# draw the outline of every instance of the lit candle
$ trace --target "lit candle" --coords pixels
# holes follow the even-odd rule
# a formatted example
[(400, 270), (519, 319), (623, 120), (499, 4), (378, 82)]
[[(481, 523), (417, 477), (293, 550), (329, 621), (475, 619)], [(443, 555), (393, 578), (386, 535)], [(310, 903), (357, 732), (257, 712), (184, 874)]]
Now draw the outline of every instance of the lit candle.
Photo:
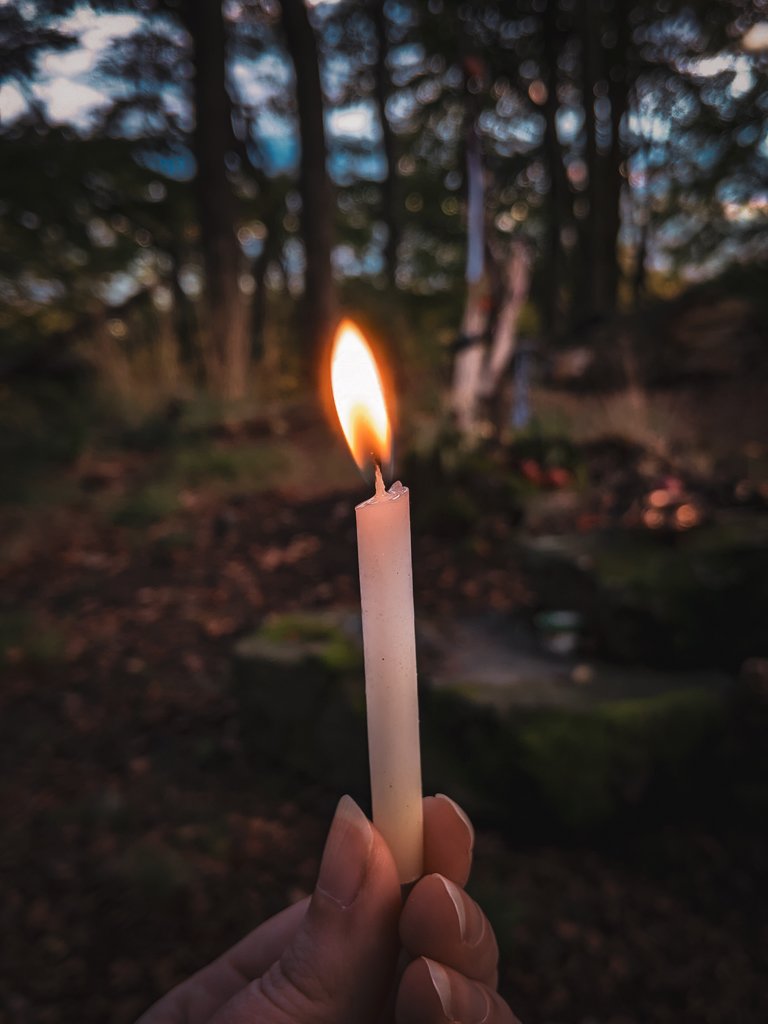
[(356, 507), (366, 687), (366, 698), (373, 819), (392, 851), (402, 883), (412, 882), (422, 874), (423, 858), (422, 799), (408, 489), (397, 481), (386, 491), (379, 464), (388, 462), (391, 451), (391, 430), (381, 378), (369, 345), (353, 322), (343, 321), (335, 335), (331, 357), (331, 382), (336, 411), (354, 459), (361, 469), (374, 460), (376, 481), (374, 496)]

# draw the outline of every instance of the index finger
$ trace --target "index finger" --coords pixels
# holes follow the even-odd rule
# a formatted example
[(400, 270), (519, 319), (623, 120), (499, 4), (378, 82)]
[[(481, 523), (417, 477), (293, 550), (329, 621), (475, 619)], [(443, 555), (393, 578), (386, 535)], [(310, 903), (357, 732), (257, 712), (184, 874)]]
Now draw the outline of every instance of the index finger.
[(458, 804), (442, 793), (425, 798), (423, 804), (424, 826), (424, 874), (441, 874), (462, 887), (466, 884), (470, 874), (474, 844), (474, 830), (468, 817)]

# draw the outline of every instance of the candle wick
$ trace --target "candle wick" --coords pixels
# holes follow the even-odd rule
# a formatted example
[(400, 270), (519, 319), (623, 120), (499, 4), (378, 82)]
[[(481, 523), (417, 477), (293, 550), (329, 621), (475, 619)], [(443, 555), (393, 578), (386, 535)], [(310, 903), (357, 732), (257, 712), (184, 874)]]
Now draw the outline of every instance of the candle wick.
[(374, 462), (375, 470), (375, 493), (376, 497), (383, 497), (385, 493), (385, 487), (379, 462)]

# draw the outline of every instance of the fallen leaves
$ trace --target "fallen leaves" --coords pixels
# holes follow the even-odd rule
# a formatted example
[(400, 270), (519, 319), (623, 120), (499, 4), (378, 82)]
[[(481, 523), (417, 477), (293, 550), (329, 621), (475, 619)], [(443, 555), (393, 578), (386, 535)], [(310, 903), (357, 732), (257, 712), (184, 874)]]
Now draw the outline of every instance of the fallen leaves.
[[(287, 506), (281, 496), (262, 494), (212, 505), (195, 500), (174, 524), (156, 523), (142, 535), (82, 517), (61, 534), (52, 529), (2, 571), (4, 606), (29, 608), (24, 644), (4, 639), (8, 679), (0, 693), (0, 787), (7, 837), (0, 851), (5, 886), (0, 905), (6, 970), (0, 982), (0, 1020), (130, 1024), (151, 1001), (267, 916), (312, 890), (332, 801), (290, 792), (290, 783), (255, 774), (244, 759), (228, 679), (232, 639), (266, 614), (354, 604), (359, 600), (352, 496), (335, 494)], [(721, 836), (699, 841), (680, 831), (670, 852), (658, 838), (653, 872), (641, 853), (561, 848), (524, 849), (525, 829), (510, 847), (480, 828), (475, 882), (493, 911), (504, 952), (502, 982), (513, 1006), (528, 1024), (731, 1024), (762, 1024), (768, 1017), (764, 987), (768, 939), (758, 897), (766, 877), (764, 844), (737, 869)], [(511, 527), (501, 519), (480, 547), (414, 536), (416, 601), (426, 614), (493, 607), (507, 612), (531, 601), (523, 576), (498, 555)], [(63, 642), (47, 661), (28, 657), (28, 636), (57, 627)]]

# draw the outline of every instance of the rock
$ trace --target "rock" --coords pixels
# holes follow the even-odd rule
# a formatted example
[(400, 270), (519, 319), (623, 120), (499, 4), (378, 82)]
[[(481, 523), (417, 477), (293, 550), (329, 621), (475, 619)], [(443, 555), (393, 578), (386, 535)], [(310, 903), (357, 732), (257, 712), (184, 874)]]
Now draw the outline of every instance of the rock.
[(280, 769), (354, 792), (367, 785), (367, 755), (362, 654), (348, 617), (321, 613), (277, 616), (267, 619), (259, 631), (240, 640), (234, 649), (233, 684), (239, 707), (242, 738), (247, 754), (261, 766)]

